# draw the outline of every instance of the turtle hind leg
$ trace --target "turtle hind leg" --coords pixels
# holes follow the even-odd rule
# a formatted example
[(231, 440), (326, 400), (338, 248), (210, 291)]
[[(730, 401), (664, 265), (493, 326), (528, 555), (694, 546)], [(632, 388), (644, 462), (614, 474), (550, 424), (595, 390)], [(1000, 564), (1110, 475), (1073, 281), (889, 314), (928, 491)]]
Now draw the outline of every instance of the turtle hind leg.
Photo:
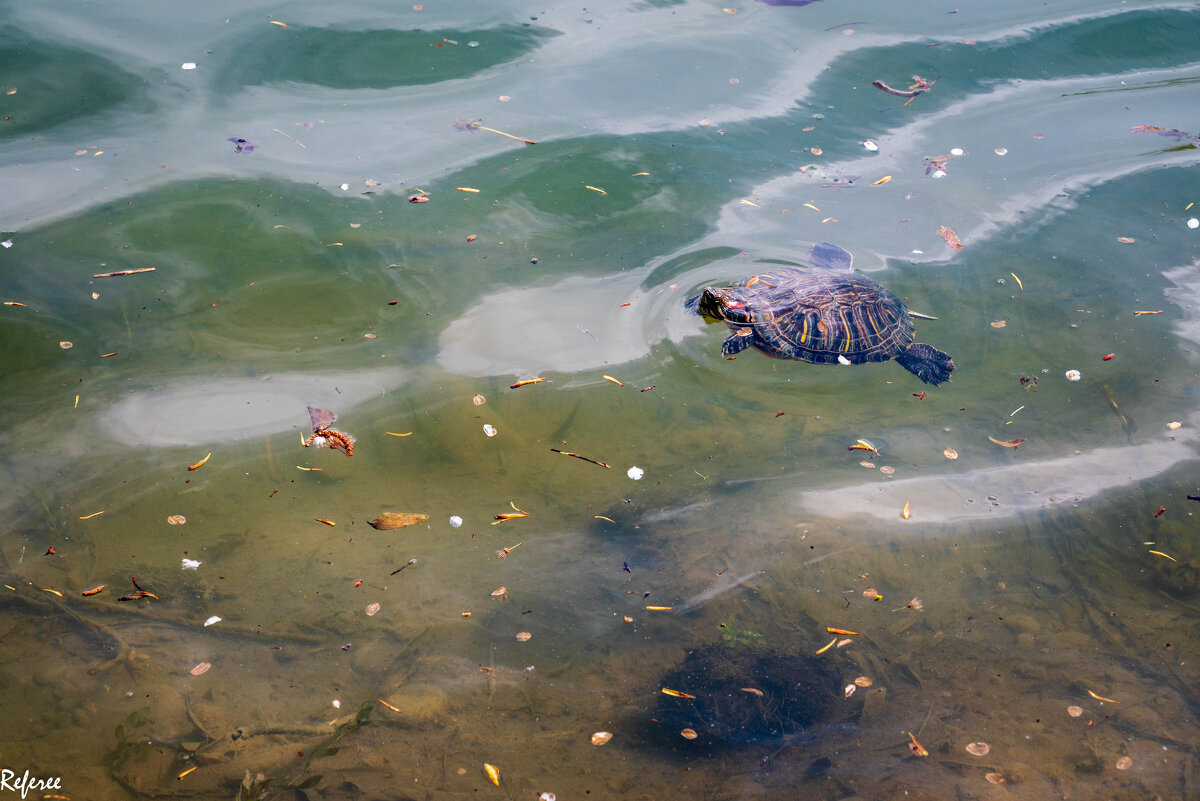
[(913, 343), (904, 352), (897, 357), (899, 364), (925, 382), (935, 386), (950, 379), (955, 366), (949, 355), (929, 345), (918, 343)]

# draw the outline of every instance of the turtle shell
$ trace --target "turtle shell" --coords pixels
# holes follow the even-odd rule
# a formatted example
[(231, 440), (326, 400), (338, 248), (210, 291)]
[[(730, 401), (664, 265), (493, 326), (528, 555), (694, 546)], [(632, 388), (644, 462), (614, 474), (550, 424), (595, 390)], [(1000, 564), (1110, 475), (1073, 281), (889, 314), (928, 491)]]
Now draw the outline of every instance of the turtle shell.
[(853, 364), (889, 361), (904, 353), (913, 341), (914, 328), (905, 305), (890, 291), (865, 276), (814, 269), (779, 267), (768, 273), (756, 275), (723, 288), (709, 287), (693, 302), (695, 310), (709, 318), (726, 322), (734, 332), (722, 348), (727, 356), (750, 346), (769, 356), (821, 364), (837, 363), (840, 357)]

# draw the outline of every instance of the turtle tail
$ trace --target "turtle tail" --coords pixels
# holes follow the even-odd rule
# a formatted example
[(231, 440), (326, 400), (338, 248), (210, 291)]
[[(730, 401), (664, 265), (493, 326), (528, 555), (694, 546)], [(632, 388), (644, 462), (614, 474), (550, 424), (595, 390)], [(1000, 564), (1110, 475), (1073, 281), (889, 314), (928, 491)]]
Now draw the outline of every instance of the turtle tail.
[(955, 366), (949, 355), (927, 344), (913, 343), (902, 353), (897, 358), (898, 363), (919, 378), (924, 382), (935, 386), (950, 379)]

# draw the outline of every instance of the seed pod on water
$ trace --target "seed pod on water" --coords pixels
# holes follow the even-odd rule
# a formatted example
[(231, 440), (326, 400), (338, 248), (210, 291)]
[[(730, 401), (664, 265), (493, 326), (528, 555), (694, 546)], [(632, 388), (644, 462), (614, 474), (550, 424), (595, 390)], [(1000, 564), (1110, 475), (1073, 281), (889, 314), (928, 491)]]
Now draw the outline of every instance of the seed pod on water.
[(425, 522), (429, 516), (425, 514), (415, 513), (384, 513), (373, 520), (369, 521), (369, 525), (378, 530), (392, 530)]

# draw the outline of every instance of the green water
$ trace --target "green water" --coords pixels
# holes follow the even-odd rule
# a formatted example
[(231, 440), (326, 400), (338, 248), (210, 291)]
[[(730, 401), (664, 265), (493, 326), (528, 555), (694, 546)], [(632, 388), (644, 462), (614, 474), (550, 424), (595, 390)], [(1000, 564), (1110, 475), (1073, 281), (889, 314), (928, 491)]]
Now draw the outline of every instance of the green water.
[[(1011, 3), (995, 10), (870, 2), (789, 6), (666, 3), (542, 8), (483, 1), (453, 6), (294, 3), (276, 7), (10, 4), (0, 15), (0, 299), (25, 305), (1, 306), (0, 533), (0, 711), (10, 724), (0, 768), (56, 778), (68, 798), (563, 798), (1192, 798), (1197, 790), (1197, 622), (1200, 549), (1195, 527), (1199, 233), (1195, 120), (1200, 14), (1182, 4)], [(686, 313), (684, 302), (702, 287), (797, 263), (817, 241), (835, 242), (918, 313), (917, 338), (954, 356), (954, 381), (929, 388), (894, 363), (832, 368), (719, 352), (727, 332)], [(335, 411), (355, 454), (306, 447), (309, 405)], [(367, 523), (385, 511), (429, 514), (419, 526), (378, 532)], [(871, 85), (909, 86), (913, 74), (936, 83), (909, 104)], [(819, 710), (797, 727), (792, 697)], [(938, 227), (951, 227), (965, 247), (948, 248)]]

